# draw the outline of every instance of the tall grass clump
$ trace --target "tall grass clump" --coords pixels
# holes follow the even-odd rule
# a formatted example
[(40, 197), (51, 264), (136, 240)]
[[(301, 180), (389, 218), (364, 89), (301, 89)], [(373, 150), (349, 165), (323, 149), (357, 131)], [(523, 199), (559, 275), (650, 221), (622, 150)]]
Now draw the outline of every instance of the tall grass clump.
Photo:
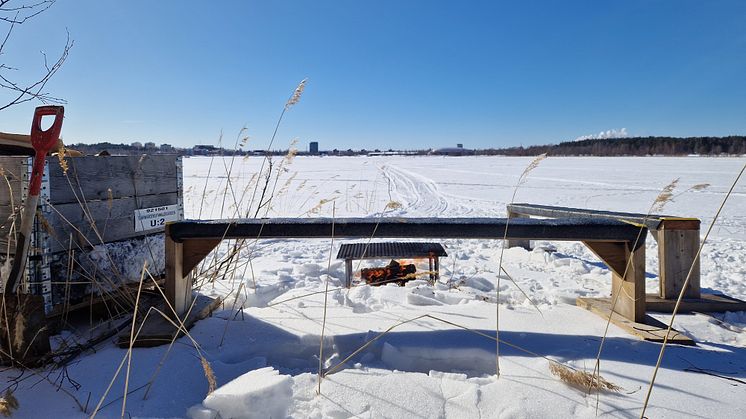
[[(503, 260), (507, 237), (510, 219), (507, 217), (503, 239), (503, 246), (501, 247), (498, 265), (498, 270), (496, 292), (496, 361), (496, 374), (499, 379), (500, 374), (499, 353), (499, 346), (500, 342), (499, 337), (499, 320), (500, 284), (501, 272), (503, 272)], [(523, 171), (514, 187), (510, 202), (512, 204), (521, 185), (525, 184), (531, 171), (533, 171), (547, 156), (546, 152), (534, 158)]]

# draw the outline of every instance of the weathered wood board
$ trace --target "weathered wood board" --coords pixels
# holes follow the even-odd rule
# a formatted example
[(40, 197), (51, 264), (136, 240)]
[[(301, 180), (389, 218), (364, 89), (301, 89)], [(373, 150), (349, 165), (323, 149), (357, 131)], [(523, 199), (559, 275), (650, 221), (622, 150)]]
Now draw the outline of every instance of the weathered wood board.
[[(69, 249), (72, 236), (72, 248), (82, 248), (93, 245), (122, 240), (145, 235), (141, 232), (135, 231), (135, 222), (134, 213), (136, 209), (148, 208), (177, 203), (178, 197), (176, 192), (161, 194), (121, 198), (108, 201), (99, 200), (86, 202), (83, 207), (77, 203), (73, 203), (52, 205), (53, 209), (45, 214), (45, 218), (52, 230), (49, 251), (53, 253)], [(147, 234), (154, 232), (150, 230), (143, 233)], [(162, 227), (154, 230), (162, 231)]]
[[(579, 297), (576, 301), (576, 305), (586, 309), (598, 315), (604, 319), (608, 320), (611, 314), (611, 322), (627, 332), (644, 340), (653, 342), (662, 343), (666, 337), (667, 325), (648, 315), (647, 314), (641, 322), (635, 322), (624, 317), (615, 312), (611, 312), (611, 302), (609, 298), (591, 298)], [(668, 343), (684, 345), (696, 345), (693, 339), (673, 329), (668, 336)]]
[[(153, 274), (163, 272), (162, 241), (163, 223), (136, 225), (137, 210), (142, 216), (143, 210), (166, 207), (168, 212), (183, 219), (181, 183), (181, 159), (175, 155), (142, 155), (138, 156), (95, 156), (67, 157), (63, 165), (57, 157), (48, 157), (42, 184), (42, 190), (32, 237), (32, 246), (25, 283), (29, 285), (29, 292), (45, 296), (45, 309), (49, 315), (60, 301), (74, 303), (84, 294), (106, 292), (122, 283), (139, 279), (139, 272), (125, 272), (130, 254), (139, 252), (139, 259), (149, 258)], [(0, 163), (4, 175), (0, 180), (0, 264), (13, 255), (15, 248), (12, 231), (14, 222), (24, 215), (19, 212), (22, 205), (31, 159), (26, 156), (1, 156)], [(155, 252), (146, 237), (161, 237), (160, 246)], [(112, 250), (121, 253), (116, 261), (109, 256)], [(146, 243), (149, 251), (145, 252), (142, 248)]]
[[(142, 325), (142, 320), (139, 320), (135, 330), (141, 329), (139, 334), (132, 344), (133, 347), (152, 347), (170, 343), (173, 339), (184, 335), (183, 330), (179, 330), (172, 322), (178, 324), (177, 320), (165, 320), (162, 315), (153, 310)], [(219, 306), (222, 301), (220, 298), (214, 298), (199, 294), (195, 297), (193, 306), (186, 317), (182, 319), (184, 327), (188, 330), (198, 321), (207, 317)], [(123, 348), (129, 348), (132, 330), (128, 329), (121, 332), (117, 338), (117, 345)], [(159, 308), (163, 313), (171, 314), (162, 300)]]
[(85, 201), (114, 199), (126, 197), (157, 195), (177, 192), (177, 168), (174, 155), (144, 155), (140, 156), (91, 156), (66, 158), (68, 169), (66, 174), (56, 158), (48, 158), (50, 194), (50, 201), (53, 205)]
[[(678, 310), (679, 313), (694, 312), (715, 312), (738, 311), (746, 311), (746, 302), (735, 298), (723, 295), (707, 294), (701, 294), (701, 298), (683, 298)], [(646, 306), (649, 311), (668, 313), (672, 313), (676, 303), (676, 299), (665, 299), (657, 295), (651, 294), (646, 295)]]

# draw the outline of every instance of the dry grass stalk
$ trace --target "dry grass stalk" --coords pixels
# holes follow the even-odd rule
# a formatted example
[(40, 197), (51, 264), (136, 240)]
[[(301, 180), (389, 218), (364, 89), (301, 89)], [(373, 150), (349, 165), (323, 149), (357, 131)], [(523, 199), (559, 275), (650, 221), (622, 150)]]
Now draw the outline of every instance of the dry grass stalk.
[(520, 185), (522, 185), (527, 182), (528, 174), (540, 165), (541, 161), (547, 158), (547, 154), (545, 153), (534, 158), (524, 170), (521, 175), (515, 189), (514, 188), (514, 193), (513, 198), (515, 197), (515, 193)]
[(667, 203), (673, 200), (673, 193), (679, 181), (678, 177), (671, 182), (663, 188), (653, 203), (650, 213), (660, 212)]
[(137, 322), (137, 317), (142, 289), (142, 287), (147, 269), (148, 262), (146, 260), (143, 264), (136, 297), (131, 326), (129, 345), (127, 353), (127, 368), (125, 378), (125, 382), (123, 399), (121, 411), (121, 416), (124, 417), (126, 407), (127, 397), (129, 386), (129, 381), (132, 359), (132, 352), (135, 339), (135, 330)]
[(696, 191), (700, 191), (708, 188), (712, 185), (708, 183), (703, 183), (701, 184), (697, 184), (691, 187), (690, 189)]
[(7, 389), (4, 395), (0, 399), (0, 412), (3, 416), (8, 417), (12, 416), (14, 412), (19, 406), (18, 400), (15, 397), (10, 389)]
[(288, 109), (299, 102), (300, 99), (305, 88), (307, 82), (307, 78), (301, 81), (291, 96), (288, 100), (285, 106), (285, 109)]
[[(613, 298), (612, 299), (610, 312), (600, 344), (594, 364), (593, 376), (600, 377), (600, 361), (602, 353), (606, 340), (610, 326), (611, 318), (620, 297), (623, 284), (620, 282), (618, 289), (612, 291)], [(664, 187), (653, 202), (644, 218), (646, 222), (654, 212), (661, 211), (665, 205), (673, 199), (673, 193), (680, 178), (676, 178)], [(645, 227), (643, 221), (632, 248), (636, 248), (641, 238)], [(622, 277), (627, 277), (627, 273), (631, 266), (632, 259), (630, 258), (627, 262)], [(599, 398), (596, 399), (596, 410), (598, 413), (599, 402)], [(589, 394), (594, 389), (589, 385), (587, 390)]]
[(320, 338), (320, 340), (318, 374), (318, 381), (317, 394), (321, 394), (321, 385), (323, 377), (323, 364), (324, 360), (323, 356), (324, 344), (325, 329), (327, 316), (328, 298), (329, 283), (331, 264), (334, 245), (334, 223), (336, 212), (336, 204), (333, 204), (332, 213), (332, 225), (331, 238), (327, 270), (327, 274), (325, 280), (324, 306), (323, 313), (323, 317)]
[(396, 210), (402, 208), (403, 205), (399, 202), (398, 201), (390, 200), (386, 205), (385, 209), (389, 209)]
[[(499, 310), (500, 281), (501, 277), (500, 272), (504, 271), (503, 266), (505, 243), (507, 243), (507, 238), (509, 223), (509, 217), (506, 222), (503, 238), (503, 246), (501, 247), (498, 265), (498, 270), (496, 292), (496, 375), (499, 379), (500, 374), (499, 353), (499, 347), (500, 343), (499, 336)], [(518, 188), (528, 180), (528, 174), (536, 168), (547, 156), (546, 152), (534, 158), (524, 170), (514, 188), (510, 203), (514, 203)], [(515, 284), (515, 281), (510, 280)]]
[(59, 164), (62, 170), (64, 175), (68, 175), (67, 174), (69, 168), (66, 160), (65, 159), (66, 150), (64, 146), (60, 143), (60, 147), (57, 152), (57, 156), (59, 161)]
[(646, 395), (640, 418), (644, 418), (649, 401), (662, 360), (668, 343), (668, 339), (673, 328), (673, 324), (679, 309), (682, 300), (686, 291), (695, 266), (699, 259), (704, 246), (725, 205), (746, 169), (746, 163), (738, 174), (720, 205), (715, 215), (702, 240), (682, 286), (672, 313), (656, 364)]
[(595, 391), (610, 391), (617, 392), (621, 390), (621, 387), (608, 381), (599, 375), (595, 375), (585, 371), (574, 369), (557, 362), (549, 362), (549, 368), (550, 372), (564, 382), (573, 387), (581, 389), (591, 389)]
[(113, 206), (113, 193), (111, 188), (107, 188), (107, 207), (110, 212)]
[(212, 393), (217, 387), (216, 380), (214, 372), (206, 358), (200, 354), (200, 359), (204, 374), (208, 382), (208, 394)]

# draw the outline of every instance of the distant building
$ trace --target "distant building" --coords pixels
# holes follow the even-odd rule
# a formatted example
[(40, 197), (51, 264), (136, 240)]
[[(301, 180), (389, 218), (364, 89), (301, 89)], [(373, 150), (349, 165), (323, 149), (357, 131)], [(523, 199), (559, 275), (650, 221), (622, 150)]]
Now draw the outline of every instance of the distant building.
[(141, 142), (132, 142), (131, 145), (132, 148), (142, 148), (143, 146)]
[(473, 154), (473, 151), (468, 149), (463, 148), (463, 144), (457, 144), (457, 147), (449, 147), (431, 150), (430, 154), (435, 155), (461, 156)]
[(156, 144), (153, 142), (146, 142), (144, 145), (145, 148), (148, 149), (154, 149), (156, 148)]
[(195, 145), (192, 150), (192, 154), (197, 156), (202, 155), (214, 155), (218, 154), (218, 148), (212, 145)]
[(309, 153), (313, 155), (319, 154), (319, 146), (318, 142), (313, 141), (315, 142), (310, 142), (309, 147)]

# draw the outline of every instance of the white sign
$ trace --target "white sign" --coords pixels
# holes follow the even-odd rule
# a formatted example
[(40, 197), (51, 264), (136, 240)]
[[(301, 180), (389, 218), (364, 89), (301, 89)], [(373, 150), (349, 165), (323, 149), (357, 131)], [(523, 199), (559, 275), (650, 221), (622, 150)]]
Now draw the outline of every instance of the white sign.
[(162, 206), (143, 209), (138, 209), (134, 211), (135, 232), (145, 231), (164, 227), (167, 222), (174, 221), (178, 221), (179, 217), (179, 207), (177, 203), (172, 205)]

